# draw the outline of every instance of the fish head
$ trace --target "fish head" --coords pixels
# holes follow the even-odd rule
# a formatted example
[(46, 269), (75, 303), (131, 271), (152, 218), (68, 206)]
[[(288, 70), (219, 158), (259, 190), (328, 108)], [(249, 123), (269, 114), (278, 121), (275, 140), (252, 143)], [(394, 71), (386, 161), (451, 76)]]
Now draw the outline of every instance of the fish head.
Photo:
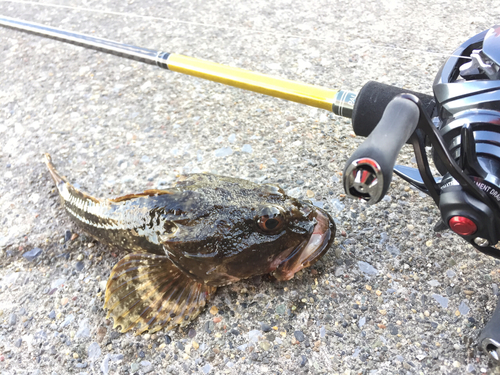
[(181, 218), (169, 222), (175, 229), (169, 228), (169, 234), (161, 238), (166, 253), (175, 265), (187, 274), (208, 285), (220, 286), (257, 275), (271, 273), (279, 280), (289, 280), (300, 270), (311, 265), (323, 256), (332, 244), (335, 233), (335, 225), (328, 213), (307, 201), (303, 201), (287, 196), (283, 190), (277, 186), (266, 184), (260, 185), (244, 180), (204, 175), (211, 182), (207, 184), (184, 185), (185, 192), (192, 194), (190, 208), (185, 207)]

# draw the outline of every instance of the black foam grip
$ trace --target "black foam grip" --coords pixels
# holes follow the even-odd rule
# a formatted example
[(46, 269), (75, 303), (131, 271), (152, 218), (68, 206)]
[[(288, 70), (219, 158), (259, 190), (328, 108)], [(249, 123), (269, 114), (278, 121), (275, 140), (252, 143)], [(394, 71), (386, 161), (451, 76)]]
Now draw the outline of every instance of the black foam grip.
[(368, 137), (358, 148), (352, 155), (346, 164), (346, 168), (355, 160), (367, 158), (374, 160), (379, 164), (383, 179), (383, 186), (382, 193), (378, 200), (383, 198), (389, 187), (392, 177), (393, 169), (398, 155), (402, 147), (414, 131), (418, 123), (420, 115), (418, 106), (411, 100), (401, 97), (396, 97), (387, 105), (380, 120)]
[(418, 97), (430, 116), (435, 106), (435, 102), (433, 97), (428, 95), (407, 90), (397, 87), (372, 81), (365, 84), (357, 95), (352, 114), (352, 124), (355, 134), (359, 136), (368, 136), (379, 122), (386, 107), (391, 100), (398, 95), (404, 93), (412, 94)]

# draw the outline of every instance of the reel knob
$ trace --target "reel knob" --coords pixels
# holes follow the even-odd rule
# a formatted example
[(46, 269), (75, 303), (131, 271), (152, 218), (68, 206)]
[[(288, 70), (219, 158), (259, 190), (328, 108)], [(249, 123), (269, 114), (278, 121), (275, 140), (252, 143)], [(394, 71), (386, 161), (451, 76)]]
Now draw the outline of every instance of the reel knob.
[(473, 234), (477, 231), (477, 225), (470, 219), (466, 217), (462, 216), (453, 216), (449, 221), (449, 226), (451, 230), (458, 234), (462, 236), (469, 236)]
[(382, 185), (378, 182), (383, 179), (381, 169), (378, 163), (374, 160), (370, 158), (363, 158), (352, 161), (347, 167), (345, 173), (344, 186), (346, 191), (351, 196), (363, 199), (370, 203), (374, 203), (378, 201), (383, 197), (382, 192)]

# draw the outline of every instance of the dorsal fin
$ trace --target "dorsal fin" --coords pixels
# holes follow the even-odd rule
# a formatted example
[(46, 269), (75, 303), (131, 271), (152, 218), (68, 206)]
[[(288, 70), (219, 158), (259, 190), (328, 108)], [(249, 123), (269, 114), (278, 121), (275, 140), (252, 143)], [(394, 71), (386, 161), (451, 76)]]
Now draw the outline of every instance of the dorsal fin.
[(123, 196), (111, 199), (109, 199), (110, 202), (114, 202), (115, 203), (119, 202), (136, 198), (144, 197), (149, 196), (155, 196), (167, 194), (172, 194), (176, 192), (172, 190), (166, 190), (150, 189), (140, 193), (128, 194)]

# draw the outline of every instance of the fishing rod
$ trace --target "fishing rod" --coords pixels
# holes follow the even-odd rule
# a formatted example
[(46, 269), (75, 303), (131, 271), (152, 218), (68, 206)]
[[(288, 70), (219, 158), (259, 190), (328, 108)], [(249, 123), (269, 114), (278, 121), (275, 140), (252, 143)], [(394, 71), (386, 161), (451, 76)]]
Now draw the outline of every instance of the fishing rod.
[[(323, 109), (351, 119), (354, 133), (367, 138), (349, 158), (343, 172), (343, 187), (349, 196), (362, 199), (371, 204), (379, 202), (388, 191), (393, 172), (433, 199), (442, 214), (433, 230), (438, 231), (450, 229), (482, 253), (500, 259), (500, 249), (497, 245), (500, 239), (500, 26), (495, 26), (472, 37), (455, 50), (439, 70), (433, 84), (433, 96), (427, 95), (372, 81), (365, 84), (358, 93), (321, 87), (284, 79), (177, 54), (143, 48), (11, 18), (0, 16), (0, 25), (167, 69), (251, 91)], [(493, 359), (500, 362), (500, 302), (489, 322), (482, 331), (478, 340), (481, 347)], [(412, 144), (418, 168), (395, 166), (397, 156), (405, 143)], [(431, 146), (431, 155), (440, 176), (433, 176), (425, 148)]]

